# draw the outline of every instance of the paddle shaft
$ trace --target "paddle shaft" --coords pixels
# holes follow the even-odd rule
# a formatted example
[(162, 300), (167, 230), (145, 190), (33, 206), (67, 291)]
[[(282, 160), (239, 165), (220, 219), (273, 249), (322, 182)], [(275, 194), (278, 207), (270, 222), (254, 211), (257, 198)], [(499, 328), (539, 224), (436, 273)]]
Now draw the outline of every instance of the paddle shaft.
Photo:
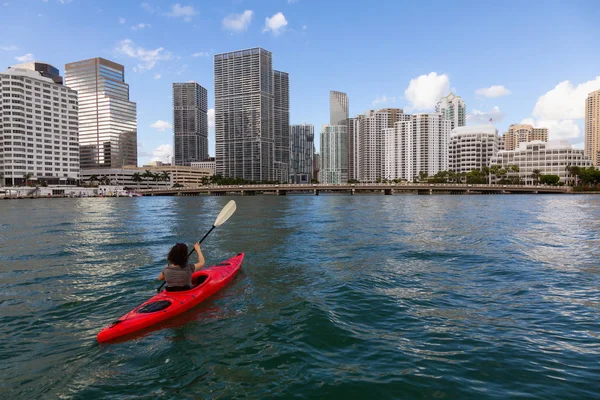
[[(215, 229), (215, 225), (214, 224), (211, 228), (203, 237), (198, 243), (202, 243), (209, 234)], [(160, 286), (157, 290), (158, 294), (162, 288), (166, 283), (166, 279)], [(195, 250), (193, 247), (192, 249), (188, 255), (188, 258), (192, 255)]]

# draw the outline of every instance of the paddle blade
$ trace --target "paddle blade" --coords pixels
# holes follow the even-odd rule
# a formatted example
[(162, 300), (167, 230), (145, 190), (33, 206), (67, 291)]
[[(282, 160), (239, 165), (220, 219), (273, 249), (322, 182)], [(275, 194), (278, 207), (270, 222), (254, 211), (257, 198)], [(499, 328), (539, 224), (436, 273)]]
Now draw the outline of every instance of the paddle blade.
[(217, 217), (214, 224), (215, 227), (219, 226), (228, 220), (233, 214), (236, 210), (236, 204), (234, 200), (231, 200), (221, 211)]

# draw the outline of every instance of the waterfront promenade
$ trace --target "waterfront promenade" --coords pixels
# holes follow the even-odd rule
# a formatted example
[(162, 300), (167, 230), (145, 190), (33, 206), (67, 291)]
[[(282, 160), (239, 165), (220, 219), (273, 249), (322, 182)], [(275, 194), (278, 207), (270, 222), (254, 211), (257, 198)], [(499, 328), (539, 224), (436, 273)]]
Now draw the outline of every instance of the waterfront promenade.
[(138, 191), (145, 196), (171, 196), (220, 195), (231, 194), (252, 195), (265, 193), (278, 195), (297, 194), (344, 193), (352, 195), (359, 193), (381, 193), (387, 195), (392, 195), (396, 193), (415, 193), (424, 195), (439, 194), (532, 194), (563, 194), (572, 192), (572, 188), (568, 186), (549, 186), (501, 185), (455, 184), (439, 184), (417, 183), (404, 184), (384, 183), (359, 183), (357, 184), (286, 184), (230, 185), (209, 185), (193, 188), (150, 189)]

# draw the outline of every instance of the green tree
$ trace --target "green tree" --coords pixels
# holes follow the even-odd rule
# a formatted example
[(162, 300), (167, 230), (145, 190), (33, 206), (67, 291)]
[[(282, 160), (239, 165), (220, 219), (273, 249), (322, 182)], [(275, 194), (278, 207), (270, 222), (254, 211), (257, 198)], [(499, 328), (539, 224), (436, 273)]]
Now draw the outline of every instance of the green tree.
[(24, 185), (27, 186), (29, 186), (28, 182), (29, 180), (32, 176), (32, 174), (30, 173), (25, 173), (23, 176)]
[(538, 169), (534, 169), (532, 172), (531, 177), (533, 180), (535, 185), (539, 184), (540, 180), (540, 178), (542, 175), (540, 170)]
[(558, 185), (558, 184), (560, 180), (560, 176), (551, 174), (547, 175), (540, 174), (539, 178), (538, 178), (541, 183), (543, 184), (555, 186)]
[(142, 177), (140, 173), (137, 172), (133, 174), (132, 179), (133, 181), (137, 183), (137, 186), (139, 190), (139, 184), (142, 180)]
[(163, 181), (168, 181), (170, 180), (170, 176), (169, 172), (165, 171), (163, 171), (161, 176)]

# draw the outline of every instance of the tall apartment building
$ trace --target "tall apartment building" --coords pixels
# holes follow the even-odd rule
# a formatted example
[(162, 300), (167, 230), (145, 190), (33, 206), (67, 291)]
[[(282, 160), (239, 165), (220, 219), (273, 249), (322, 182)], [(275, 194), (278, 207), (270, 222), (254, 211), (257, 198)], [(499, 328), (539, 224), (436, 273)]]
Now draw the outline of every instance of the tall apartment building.
[(290, 150), (290, 139), (289, 110), (289, 73), (278, 71), (273, 71), (274, 77), (274, 115), (275, 119), (274, 124), (275, 149), (274, 166), (275, 180), (282, 182), (287, 182), (289, 178)]
[(504, 149), (508, 151), (517, 149), (520, 143), (530, 142), (535, 140), (538, 141), (548, 141), (548, 128), (533, 128), (533, 126), (528, 124), (513, 124), (509, 126), (508, 132), (503, 135)]
[(592, 159), (593, 164), (596, 166), (600, 166), (600, 90), (589, 93), (589, 94), (586, 100), (585, 119), (585, 145), (584, 143), (585, 154)]
[(321, 183), (330, 183), (334, 184), (345, 183), (348, 181), (348, 165), (347, 158), (348, 154), (347, 145), (347, 125), (325, 125), (321, 133), (321, 169), (320, 173), (321, 179)]
[(459, 173), (463, 172), (468, 173), (475, 169), (480, 169), (485, 166), (489, 166), (492, 158), (496, 156), (499, 150), (499, 146), (500, 140), (497, 129), (491, 124), (471, 126), (460, 127), (453, 129), (450, 135), (449, 146), (449, 170)]
[(358, 152), (358, 168), (359, 180), (363, 182), (374, 182), (384, 177), (384, 164), (385, 148), (384, 129), (392, 128), (399, 118), (404, 115), (402, 109), (383, 109), (381, 110), (370, 110), (359, 118), (358, 133), (358, 148), (354, 150)]
[(127, 165), (137, 165), (137, 128), (136, 103), (129, 101), (129, 86), (125, 81), (124, 66), (102, 58), (94, 58), (66, 64), (65, 69), (65, 85), (72, 89), (77, 91), (79, 100), (79, 137), (81, 169), (94, 168), (117, 168)]
[(347, 120), (349, 116), (349, 103), (347, 94), (342, 92), (334, 91), (330, 91), (330, 125), (345, 125)]
[(208, 158), (208, 129), (207, 106), (207, 90), (196, 82), (188, 82), (184, 83), (173, 83), (172, 87), (173, 91), (173, 118), (174, 140), (174, 165), (179, 166), (189, 166), (193, 163), (201, 162)]
[(58, 69), (48, 64), (33, 62), (11, 67), (0, 74), (0, 172), (2, 183), (9, 186), (25, 183), (24, 175), (30, 176), (29, 180), (54, 184), (75, 184), (80, 178), (79, 160), (78, 119), (79, 115), (77, 93), (57, 82), (62, 82)]
[[(583, 150), (575, 149), (565, 140), (547, 142), (539, 140), (535, 140), (530, 142), (521, 142), (515, 150), (506, 150), (498, 152), (497, 155), (491, 158), (490, 165), (506, 169), (513, 165), (519, 166), (519, 172), (516, 174), (527, 184), (533, 184), (533, 179), (532, 175), (534, 170), (539, 170), (541, 174), (545, 174), (558, 175), (562, 183), (567, 183), (568, 173), (566, 168), (568, 165), (586, 168), (592, 166), (592, 161), (585, 155)], [(493, 176), (492, 180), (497, 180)]]
[(360, 170), (360, 154), (359, 149), (360, 147), (359, 138), (361, 119), (365, 116), (359, 115), (357, 117), (349, 118), (347, 120), (348, 150), (348, 180), (359, 180), (360, 176), (359, 172)]
[(412, 180), (422, 172), (427, 173), (429, 177), (440, 171), (448, 169), (448, 141), (450, 133), (451, 121), (446, 119), (439, 113), (423, 113), (412, 115), (405, 115), (399, 114), (399, 121), (395, 122), (394, 126), (383, 130), (384, 142), (384, 166), (383, 177), (387, 179), (403, 179)]
[(414, 160), (416, 142), (413, 119), (412, 115), (405, 114), (395, 123), (393, 128), (386, 128), (383, 130), (384, 142), (384, 171), (383, 178), (388, 180), (399, 179), (412, 180), (417, 174), (415, 171), (416, 166)]
[(312, 179), (314, 179), (320, 182), (321, 180), (320, 172), (321, 168), (321, 158), (319, 153), (317, 153), (313, 148), (313, 168)]
[(465, 126), (466, 122), (466, 107), (464, 102), (462, 98), (451, 93), (439, 100), (436, 106), (435, 111), (442, 114), (443, 119), (451, 121), (451, 129), (459, 127)]
[(313, 176), (313, 163), (314, 141), (314, 127), (310, 124), (301, 124), (299, 125), (291, 125), (289, 137), (290, 143), (289, 183), (310, 183)]
[(261, 48), (253, 48), (228, 53), (216, 54), (214, 58), (215, 88), (215, 134), (216, 156), (216, 173), (228, 177), (239, 177), (253, 181), (272, 181), (276, 179), (274, 168), (275, 154), (275, 115), (274, 72), (272, 66), (272, 53)]

